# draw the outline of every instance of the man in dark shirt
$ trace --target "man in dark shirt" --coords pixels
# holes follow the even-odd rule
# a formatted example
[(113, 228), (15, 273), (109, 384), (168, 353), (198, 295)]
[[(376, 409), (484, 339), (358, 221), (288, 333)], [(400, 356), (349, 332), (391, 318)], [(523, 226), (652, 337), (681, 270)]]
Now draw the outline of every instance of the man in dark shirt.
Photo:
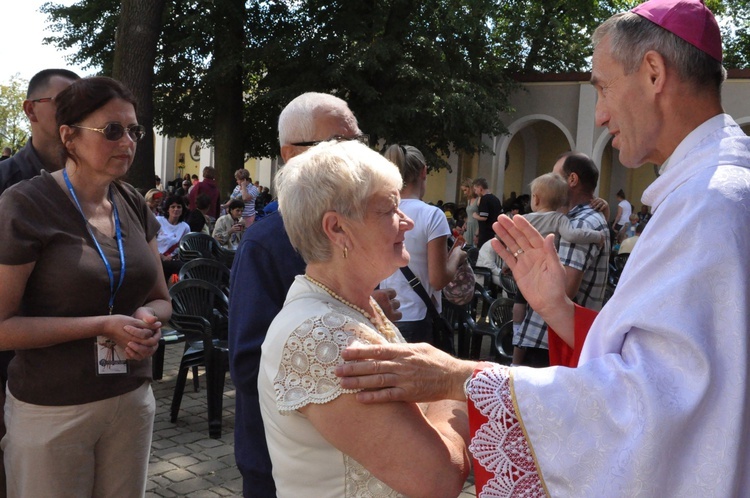
[(492, 225), (497, 219), (499, 215), (503, 213), (502, 203), (495, 195), (490, 192), (487, 180), (483, 178), (478, 178), (473, 181), (474, 192), (480, 199), (478, 205), (478, 211), (473, 213), (473, 217), (478, 220), (478, 242), (477, 247), (482, 247), (483, 244), (494, 237), (494, 233), (492, 229)]
[(2, 155), (0, 155), (0, 161), (2, 161), (6, 160), (10, 158), (12, 154), (12, 151), (10, 147), (4, 147), (2, 153)]
[(196, 209), (196, 200), (199, 194), (206, 194), (210, 199), (210, 205), (207, 213), (215, 220), (220, 216), (220, 192), (215, 179), (216, 175), (216, 168), (208, 166), (202, 170), (203, 180), (194, 186), (189, 192), (189, 206), (190, 210)]
[(30, 122), (32, 132), (32, 136), (24, 147), (16, 154), (5, 161), (0, 169), (0, 194), (9, 187), (23, 180), (31, 178), (40, 174), (42, 169), (52, 172), (61, 169), (63, 165), (60, 138), (55, 118), (56, 107), (55, 102), (56, 95), (80, 77), (74, 73), (63, 69), (46, 69), (33, 76), (29, 83), (26, 99), (23, 104), (24, 111)]

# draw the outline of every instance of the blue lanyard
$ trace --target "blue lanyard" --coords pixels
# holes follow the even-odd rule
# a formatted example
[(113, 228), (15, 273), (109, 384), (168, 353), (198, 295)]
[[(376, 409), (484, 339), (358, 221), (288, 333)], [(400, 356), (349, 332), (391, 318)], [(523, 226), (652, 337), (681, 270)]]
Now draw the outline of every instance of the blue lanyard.
[(114, 276), (111, 266), (93, 232), (93, 231), (84, 214), (68, 176), (66, 169), (64, 167), (63, 172), (63, 176), (68, 189), (82, 217), (88, 231), (95, 245), (104, 264), (108, 274), (110, 285), (109, 314), (112, 314), (115, 297), (123, 282), (126, 269), (125, 254), (123, 245), (120, 221), (117, 208), (113, 198), (111, 187), (110, 186), (109, 197), (113, 208), (116, 236), (120, 259), (121, 268), (119, 282), (116, 289), (114, 285)]

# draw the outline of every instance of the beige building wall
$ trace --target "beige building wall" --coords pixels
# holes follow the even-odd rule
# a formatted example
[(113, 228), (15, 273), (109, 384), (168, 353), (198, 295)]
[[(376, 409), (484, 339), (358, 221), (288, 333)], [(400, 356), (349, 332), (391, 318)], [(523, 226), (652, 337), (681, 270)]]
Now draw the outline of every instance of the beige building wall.
[[(611, 138), (605, 128), (596, 127), (594, 115), (597, 94), (589, 83), (588, 72), (564, 75), (547, 75), (525, 83), (512, 95), (510, 105), (516, 111), (502, 117), (510, 134), (492, 138), (494, 155), (479, 162), (486, 167), (481, 173), (488, 178), (492, 177), (496, 191), (502, 191), (505, 198), (512, 191), (528, 194), (528, 184), (534, 177), (549, 171), (558, 155), (569, 150), (576, 150), (590, 155), (601, 172), (598, 193), (613, 206), (617, 190), (623, 189), (628, 199), (636, 209), (640, 209), (642, 192), (656, 179), (655, 165), (647, 164), (635, 169), (624, 168), (618, 160), (618, 151), (611, 147)], [(733, 71), (724, 85), (722, 95), (724, 108), (746, 131), (750, 131), (750, 71)]]

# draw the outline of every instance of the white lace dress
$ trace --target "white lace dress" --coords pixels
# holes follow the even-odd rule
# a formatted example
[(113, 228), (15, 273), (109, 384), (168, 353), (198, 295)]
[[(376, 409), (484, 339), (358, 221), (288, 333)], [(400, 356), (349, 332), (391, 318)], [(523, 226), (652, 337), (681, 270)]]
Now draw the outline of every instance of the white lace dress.
[[(298, 409), (312, 403), (323, 404), (356, 391), (342, 389), (334, 372), (336, 366), (342, 363), (341, 352), (350, 344), (356, 341), (371, 343), (386, 341), (364, 316), (334, 299), (302, 276), (298, 276), (289, 291), (284, 307), (271, 325), (263, 345), (258, 384), (261, 408), (266, 436), (273, 465), (273, 474), (279, 498), (309, 496), (318, 498), (365, 497), (398, 497), (402, 496), (374, 477), (362, 466), (326, 441)], [(398, 333), (398, 342), (404, 342)]]

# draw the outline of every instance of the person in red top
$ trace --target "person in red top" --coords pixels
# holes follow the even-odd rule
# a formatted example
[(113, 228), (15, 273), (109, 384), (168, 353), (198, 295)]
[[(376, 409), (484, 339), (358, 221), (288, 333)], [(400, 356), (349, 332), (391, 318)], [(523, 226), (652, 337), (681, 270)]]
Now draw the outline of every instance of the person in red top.
[(209, 166), (204, 168), (202, 174), (204, 179), (193, 187), (189, 193), (189, 206), (190, 210), (196, 209), (196, 200), (198, 196), (203, 193), (209, 196), (211, 200), (209, 211), (209, 215), (215, 220), (220, 216), (220, 194), (219, 189), (215, 180), (216, 172), (215, 168)]

